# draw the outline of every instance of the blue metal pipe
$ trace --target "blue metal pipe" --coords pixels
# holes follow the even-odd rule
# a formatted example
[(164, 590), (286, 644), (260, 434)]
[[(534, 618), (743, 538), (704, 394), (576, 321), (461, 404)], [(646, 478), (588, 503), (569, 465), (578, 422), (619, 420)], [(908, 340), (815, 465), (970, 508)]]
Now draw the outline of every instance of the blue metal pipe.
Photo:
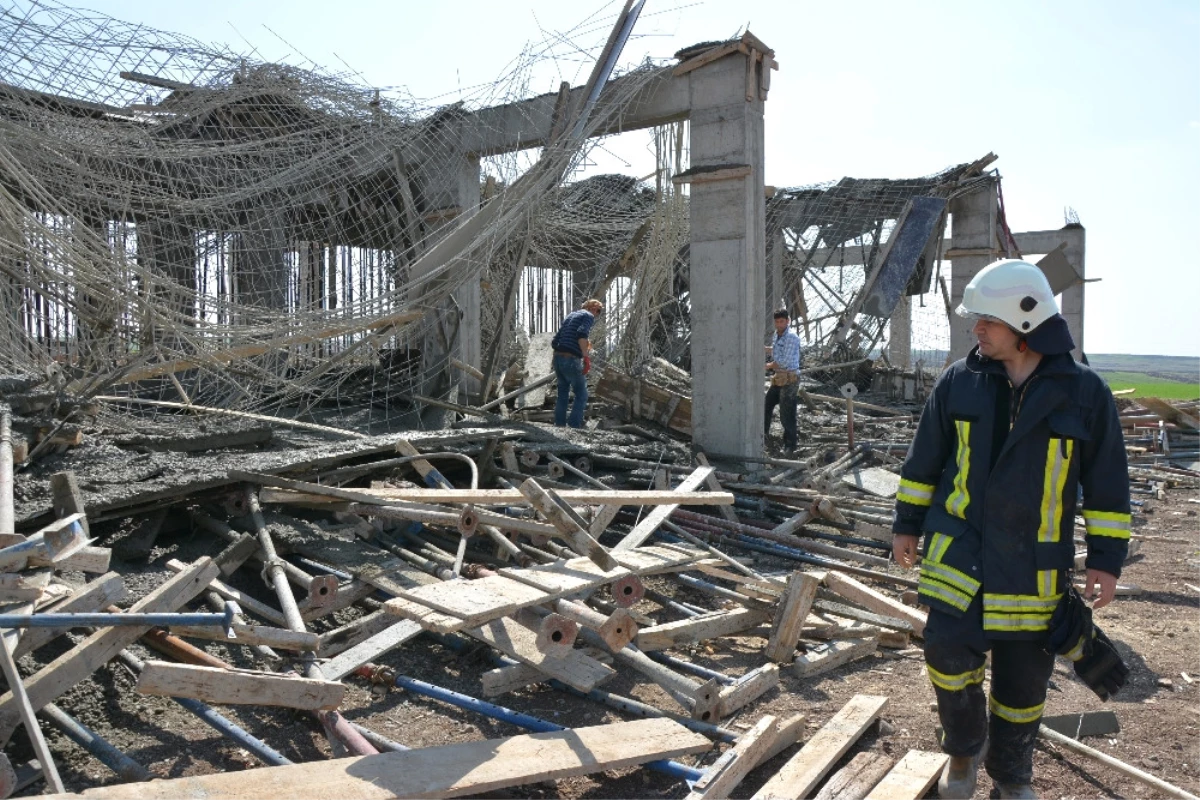
[[(173, 700), (219, 732), (237, 742), (269, 765), (282, 766), (294, 763), (265, 743), (200, 701), (189, 698), (172, 697)], [(140, 673), (144, 667), (145, 662), (125, 650), (118, 654), (121, 660), (136, 672)]]
[(731, 685), (736, 684), (738, 679), (687, 660), (677, 658), (659, 651), (650, 651), (645, 654), (652, 659), (669, 666), (707, 678), (715, 679), (724, 684)]
[(235, 614), (240, 613), (235, 604), (227, 604), (225, 613), (50, 613), (28, 614), (0, 614), (0, 628), (67, 628), (91, 626), (221, 626), (228, 627), (232, 625)]
[(145, 766), (137, 762), (119, 750), (95, 732), (70, 716), (55, 704), (49, 703), (40, 709), (38, 713), (47, 719), (73, 741), (85, 749), (124, 780), (128, 782), (150, 781), (154, 777)]
[(707, 736), (730, 743), (735, 743), (740, 735), (728, 729), (680, 715), (664, 711), (654, 706), (633, 699), (597, 689), (584, 693), (555, 679), (551, 679), (547, 682), (551, 687), (572, 695), (602, 703), (616, 709), (646, 717), (663, 717), (675, 720), (689, 729)]
[[(407, 690), (442, 701), (461, 708), (478, 712), (490, 717), (538, 732), (547, 732), (565, 730), (563, 726), (507, 708), (405, 676), (399, 675), (395, 679), (396, 685)], [(663, 760), (646, 763), (649, 768), (693, 783), (704, 775), (703, 771), (675, 762)]]

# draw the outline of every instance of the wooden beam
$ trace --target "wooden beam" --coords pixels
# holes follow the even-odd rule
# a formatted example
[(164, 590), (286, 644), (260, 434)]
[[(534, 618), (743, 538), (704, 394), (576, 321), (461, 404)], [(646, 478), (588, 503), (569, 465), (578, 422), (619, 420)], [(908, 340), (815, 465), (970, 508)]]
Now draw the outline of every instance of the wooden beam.
[[(260, 493), (260, 501), (265, 504), (272, 503), (302, 502), (316, 504), (326, 504), (348, 499), (352, 502), (366, 502), (381, 504), (393, 500), (441, 504), (452, 503), (468, 503), (478, 505), (522, 505), (528, 502), (518, 489), (479, 489), (357, 488), (353, 490), (336, 490), (332, 487), (324, 487), (321, 494), (275, 488), (264, 488)], [(557, 490), (557, 495), (573, 505), (716, 505), (733, 505), (733, 494), (729, 492), (695, 492), (687, 494), (678, 491), (642, 490), (606, 490), (581, 488)], [(352, 493), (354, 497), (341, 498), (337, 491)]]
[(320, 645), (320, 636), (316, 633), (291, 631), (287, 629), (238, 623), (231, 626), (236, 638), (228, 639), (223, 628), (208, 626), (170, 626), (171, 633), (177, 636), (188, 637), (220, 642), (232, 645), (259, 645), (298, 652), (317, 651)]
[(705, 775), (694, 783), (686, 800), (720, 800), (727, 798), (746, 775), (763, 761), (767, 752), (775, 742), (779, 732), (779, 721), (775, 716), (767, 714), (755, 725), (740, 736), (736, 744), (708, 768)]
[[(404, 800), (408, 798), (445, 798), (481, 794), (505, 788), (628, 767), (656, 760), (671, 759), (708, 750), (712, 742), (670, 719), (649, 719), (373, 755), (149, 782), (136, 786), (138, 800), (172, 800), (183, 797), (203, 797), (207, 800), (270, 800), (281, 797), (334, 797), (340, 800)], [(61, 795), (58, 799), (125, 800), (131, 796), (129, 785), (93, 788), (80, 795)]]
[(813, 576), (797, 570), (790, 576), (774, 620), (772, 631), (766, 650), (766, 656), (776, 663), (788, 663), (792, 661), (803, 626), (811, 608), (820, 582)]
[(536, 644), (537, 634), (511, 618), (500, 618), (492, 621), (481, 627), (466, 631), (472, 637), (484, 642), (525, 664), (530, 665), (580, 691), (587, 692), (616, 675), (616, 670), (586, 655), (580, 650), (572, 650), (562, 656), (552, 655), (543, 652)]
[(810, 795), (820, 781), (877, 718), (888, 703), (888, 697), (856, 695), (831, 719), (753, 796), (752, 800), (799, 800)]
[(636, 641), (638, 648), (644, 651), (662, 650), (675, 646), (742, 632), (758, 625), (770, 618), (770, 611), (762, 609), (739, 608), (726, 611), (719, 611), (640, 629)]
[(778, 664), (765, 664), (742, 676), (735, 684), (720, 689), (717, 710), (718, 718), (723, 718), (731, 715), (779, 684), (780, 674)]
[(813, 677), (831, 670), (857, 659), (867, 657), (878, 650), (878, 636), (873, 636), (865, 639), (838, 640), (822, 645), (810, 647), (808, 654), (797, 657), (793, 663), (793, 673), (799, 677)]
[(423, 630), (420, 625), (410, 620), (399, 620), (384, 630), (348, 649), (337, 657), (320, 665), (322, 672), (328, 679), (339, 680), (364, 664), (397, 647), (419, 634)]
[(871, 611), (887, 616), (902, 619), (912, 624), (914, 636), (922, 637), (928, 615), (919, 610), (905, 605), (898, 601), (888, 597), (863, 583), (844, 574), (830, 570), (825, 576), (824, 583), (833, 592)]
[(173, 697), (185, 697), (223, 705), (256, 705), (277, 706), (309, 710), (335, 710), (343, 699), (346, 687), (342, 683), (248, 670), (230, 670), (211, 667), (171, 663), (149, 660), (139, 676), (136, 688), (140, 694)]
[(520, 485), (519, 490), (532, 506), (548, 520), (571, 545), (575, 552), (592, 560), (596, 565), (605, 570), (613, 570), (619, 566), (617, 562), (609, 553), (568, 511), (555, 502), (554, 497), (538, 484), (535, 479), (529, 478)]
[[(90, 582), (78, 589), (70, 596), (52, 607), (45, 610), (63, 613), (95, 612), (125, 599), (126, 589), (120, 576), (114, 572), (110, 572)], [(28, 653), (32, 652), (66, 632), (64, 628), (29, 628), (22, 634), (13, 654), (17, 659)]]
[[(99, 630), (72, 649), (45, 666), (26, 681), (26, 688), (32, 707), (36, 710), (53, 701), (84, 679), (149, 630), (151, 626), (122, 626)], [(168, 580), (129, 608), (130, 613), (169, 612), (176, 610), (204, 591), (220, 572), (217, 566), (209, 557), (203, 557)], [(19, 719), (12, 692), (0, 696), (0, 742), (8, 742)]]

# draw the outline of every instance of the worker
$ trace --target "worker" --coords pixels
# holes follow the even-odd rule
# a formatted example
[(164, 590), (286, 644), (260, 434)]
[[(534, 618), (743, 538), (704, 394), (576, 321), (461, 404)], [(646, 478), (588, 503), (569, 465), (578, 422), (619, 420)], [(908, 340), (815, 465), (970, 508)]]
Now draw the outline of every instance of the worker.
[[(586, 376), (590, 366), (591, 344), (588, 337), (596, 318), (603, 311), (604, 305), (597, 299), (589, 299), (582, 304), (581, 309), (570, 313), (564, 320), (552, 340), (553, 353), (553, 366), (557, 379), (557, 399), (553, 423), (557, 426), (569, 425), (574, 428), (582, 428), (584, 412), (588, 398)], [(575, 396), (568, 416), (568, 406), (572, 391)]]
[(779, 406), (785, 448), (790, 452), (797, 447), (797, 401), (799, 374), (801, 359), (801, 343), (797, 334), (789, 328), (790, 316), (787, 310), (781, 309), (773, 313), (776, 334), (771, 345), (765, 346), (766, 354), (771, 360), (765, 365), (768, 371), (774, 371), (766, 395), (764, 421), (764, 437), (769, 435), (774, 409)]
[[(1050, 636), (1054, 611), (1071, 597), (1075, 519), (1081, 496), (1087, 543), (1085, 596), (1097, 610), (1112, 601), (1128, 545), (1131, 519), (1126, 456), (1117, 410), (1110, 390), (1095, 373), (1070, 357), (1074, 344), (1045, 276), (1035, 264), (1003, 259), (984, 268), (968, 284), (956, 313), (973, 320), (977, 347), (941, 374), (926, 403), (902, 470), (895, 511), (893, 553), (900, 566), (914, 566), (919, 538), (924, 535), (919, 586), (919, 600), (930, 608), (924, 634), (927, 671), (936, 695), (944, 750), (951, 758), (939, 781), (940, 798), (972, 798), (981, 761), (994, 783), (994, 798), (1032, 798), (1032, 757), (1055, 655)], [(1109, 640), (1091, 627), (1091, 614), (1080, 600), (1089, 633), (1074, 642), (1075, 672), (1104, 699), (1123, 684), (1127, 670)], [(990, 696), (985, 704), (983, 683), (986, 652), (992, 651)]]

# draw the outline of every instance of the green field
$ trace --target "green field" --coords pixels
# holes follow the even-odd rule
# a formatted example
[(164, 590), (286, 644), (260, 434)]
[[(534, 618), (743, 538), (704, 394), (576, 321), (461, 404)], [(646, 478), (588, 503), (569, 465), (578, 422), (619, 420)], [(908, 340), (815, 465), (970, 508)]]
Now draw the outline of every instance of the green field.
[(1158, 376), (1140, 372), (1117, 371), (1113, 372), (1104, 371), (1099, 373), (1108, 383), (1112, 391), (1134, 388), (1136, 391), (1126, 397), (1149, 396), (1172, 400), (1192, 400), (1200, 398), (1200, 381), (1192, 382), (1165, 380)]

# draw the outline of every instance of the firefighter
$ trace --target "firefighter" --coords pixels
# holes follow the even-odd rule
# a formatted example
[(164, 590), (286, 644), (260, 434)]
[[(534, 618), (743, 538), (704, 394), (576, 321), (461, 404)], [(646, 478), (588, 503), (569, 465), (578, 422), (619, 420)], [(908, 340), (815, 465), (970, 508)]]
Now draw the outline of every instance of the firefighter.
[[(1131, 523), (1126, 454), (1112, 392), (1094, 372), (1072, 359), (1073, 342), (1045, 276), (1037, 266), (1021, 260), (1001, 260), (983, 268), (967, 286), (957, 314), (975, 320), (976, 348), (941, 374), (926, 403), (902, 471), (895, 512), (893, 552), (898, 564), (912, 568), (922, 536), (919, 598), (930, 609), (925, 634), (925, 658), (943, 729), (942, 746), (951, 759), (939, 782), (940, 798), (971, 798), (981, 761), (995, 784), (994, 798), (1032, 798), (1032, 757), (1055, 655), (1047, 643), (1053, 614), (1068, 593), (1074, 559), (1074, 523), (1080, 496), (1087, 541), (1085, 596), (1097, 610), (1111, 601), (1127, 550)], [(1076, 671), (1099, 693), (1124, 681), (1124, 666), (1107, 638), (1091, 636), (1086, 653), (1075, 651)], [(984, 698), (986, 652), (992, 657), (990, 694)]]

